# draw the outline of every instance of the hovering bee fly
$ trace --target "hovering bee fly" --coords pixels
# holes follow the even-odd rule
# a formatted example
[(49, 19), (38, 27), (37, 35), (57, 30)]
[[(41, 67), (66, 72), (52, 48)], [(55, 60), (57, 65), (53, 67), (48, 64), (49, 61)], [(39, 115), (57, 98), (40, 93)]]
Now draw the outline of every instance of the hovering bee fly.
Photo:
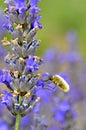
[(54, 76), (50, 76), (50, 80), (62, 90), (65, 92), (68, 92), (69, 90), (69, 85), (68, 84), (61, 76), (57, 75), (52, 75)]

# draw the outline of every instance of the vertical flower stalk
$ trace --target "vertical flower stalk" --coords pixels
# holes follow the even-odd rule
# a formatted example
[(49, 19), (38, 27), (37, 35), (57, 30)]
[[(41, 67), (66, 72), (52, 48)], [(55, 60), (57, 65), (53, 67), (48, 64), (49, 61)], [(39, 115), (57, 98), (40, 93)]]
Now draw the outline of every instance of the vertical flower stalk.
[[(19, 128), (19, 127), (21, 116), (20, 112), (16, 115), (16, 119), (15, 130), (18, 130)], [(22, 97), (20, 96), (19, 96), (19, 103), (20, 105), (22, 101)]]
[(20, 119), (21, 117), (19, 112), (18, 115), (17, 114), (16, 119), (15, 130), (18, 130), (19, 129)]
[(46, 85), (52, 83), (56, 86), (57, 86), (66, 93), (69, 89), (69, 85), (67, 83), (61, 76), (57, 75), (52, 75), (46, 72), (47, 73), (41, 74), (37, 73), (37, 69), (38, 70), (40, 65), (43, 63), (43, 59), (37, 56), (35, 56), (35, 52), (40, 43), (41, 42), (35, 38), (36, 34), (38, 30), (42, 28), (42, 25), (41, 25), (38, 20), (42, 17), (37, 13), (41, 10), (37, 6), (37, 2), (38, 4), (39, 0), (5, 0), (7, 7), (4, 11), (5, 11), (5, 16), (7, 19), (7, 23), (2, 26), (10, 33), (11, 38), (10, 42), (6, 37), (3, 38), (2, 43), (3, 45), (7, 45), (11, 48), (11, 52), (8, 52), (8, 53), (5, 58), (5, 62), (8, 64), (9, 68), (9, 70), (8, 70), (4, 68), (0, 71), (0, 81), (2, 85), (0, 96), (2, 101), (1, 103), (6, 105), (7, 109), (12, 113), (12, 115), (16, 117), (16, 121), (15, 130), (19, 130), (20, 118), (26, 115), (32, 111), (35, 105), (36, 104), (40, 101), (40, 97), (36, 94), (39, 88), (46, 88)]

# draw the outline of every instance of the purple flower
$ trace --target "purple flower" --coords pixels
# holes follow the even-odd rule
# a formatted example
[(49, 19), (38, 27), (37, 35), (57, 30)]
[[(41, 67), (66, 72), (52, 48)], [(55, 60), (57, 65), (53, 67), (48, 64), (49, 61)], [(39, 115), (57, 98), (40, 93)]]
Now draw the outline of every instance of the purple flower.
[(6, 3), (7, 7), (9, 7), (13, 5), (14, 1), (15, 0), (5, 0), (4, 2)]
[(73, 118), (77, 115), (76, 114), (73, 107), (71, 105), (69, 101), (68, 100), (64, 100), (60, 102), (59, 103), (59, 107), (58, 108), (52, 107), (54, 109), (52, 109), (54, 113), (53, 117), (54, 117), (55, 120), (60, 122), (63, 123), (65, 122), (63, 121), (67, 121), (65, 120)]
[(52, 92), (47, 89), (39, 88), (41, 89), (38, 88), (37, 92), (36, 90), (36, 95), (41, 98), (41, 102), (44, 103), (49, 103), (51, 101), (52, 93)]
[(42, 16), (37, 14), (34, 18), (32, 22), (31, 23), (31, 28), (38, 27), (38, 28), (42, 28), (42, 24), (37, 21), (41, 18), (41, 17)]
[(2, 70), (0, 70), (0, 82), (5, 83), (8, 87), (9, 85), (9, 84), (11, 81), (11, 77), (8, 71), (9, 70), (4, 69)]
[(25, 2), (25, 0), (5, 0), (5, 4), (6, 3), (8, 8), (10, 8), (10, 6), (14, 6), (14, 11), (17, 10), (15, 11), (19, 11), (19, 13), (22, 13), (27, 9), (24, 4)]
[(31, 7), (35, 7), (40, 0), (30, 0), (30, 3)]
[(9, 107), (11, 102), (10, 101), (12, 97), (11, 93), (7, 92), (9, 91), (4, 90), (3, 94), (4, 92), (4, 96), (2, 98), (2, 104), (4, 104), (8, 107)]
[(10, 19), (9, 16), (5, 15), (6, 19), (6, 23), (3, 23), (3, 27), (5, 31), (5, 29), (8, 30), (9, 32), (13, 32), (14, 30), (14, 28), (13, 27)]
[(0, 129), (3, 130), (9, 130), (8, 125), (5, 121), (1, 120), (0, 121)]
[(14, 0), (14, 3), (21, 6), (24, 5), (25, 0)]
[(4, 34), (5, 31), (2, 25), (7, 23), (7, 21), (4, 15), (3, 16), (3, 12), (0, 8), (0, 35)]
[(28, 125), (28, 123), (30, 119), (30, 115), (27, 115), (21, 118), (21, 127), (29, 126)]
[(44, 87), (44, 80), (43, 79), (39, 79), (36, 84), (37, 86), (41, 86)]
[(37, 14), (40, 10), (40, 9), (41, 8), (37, 7), (37, 3), (41, 0), (30, 0), (30, 15), (29, 13), (30, 17), (34, 17), (33, 18), (30, 25), (31, 27), (31, 29), (35, 27), (43, 28), (42, 27), (42, 26), (38, 21), (41, 17), (41, 16)]
[(26, 11), (27, 8), (26, 8), (24, 4), (25, 0), (14, 0), (15, 7), (16, 8), (14, 9), (19, 11), (19, 13), (24, 13), (22, 12)]
[(35, 72), (34, 71), (38, 70), (39, 65), (43, 62), (42, 61), (41, 59), (37, 60), (36, 61), (35, 56), (28, 56), (30, 57), (26, 59), (25, 64), (26, 62), (25, 71)]
[(43, 88), (45, 85), (45, 79), (47, 82), (47, 77), (50, 75), (47, 73), (46, 73), (42, 74), (42, 75), (39, 80), (38, 80), (36, 84), (37, 86), (41, 86)]
[(40, 102), (38, 102), (33, 109), (34, 114), (35, 113), (39, 113), (40, 107)]

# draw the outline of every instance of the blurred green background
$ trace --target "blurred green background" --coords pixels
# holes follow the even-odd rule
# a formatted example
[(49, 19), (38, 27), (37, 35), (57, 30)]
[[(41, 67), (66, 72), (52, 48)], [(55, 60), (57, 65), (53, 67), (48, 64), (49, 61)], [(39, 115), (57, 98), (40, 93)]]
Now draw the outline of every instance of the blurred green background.
[[(41, 13), (42, 15), (42, 19), (39, 21), (43, 24), (43, 28), (42, 30), (38, 32), (38, 39), (41, 39), (41, 44), (40, 48), (38, 52), (40, 53), (40, 50), (42, 54), (43, 53), (45, 49), (49, 47), (51, 44), (55, 44), (55, 43), (62, 48), (64, 47), (64, 43), (66, 42), (65, 37), (67, 32), (71, 29), (75, 30), (78, 35), (79, 42), (78, 44), (80, 49), (85, 56), (86, 54), (86, 21), (86, 0), (41, 0), (38, 5), (41, 9), (40, 15)], [(5, 7), (4, 2), (4, 0), (0, 0), (0, 5), (1, 7)]]

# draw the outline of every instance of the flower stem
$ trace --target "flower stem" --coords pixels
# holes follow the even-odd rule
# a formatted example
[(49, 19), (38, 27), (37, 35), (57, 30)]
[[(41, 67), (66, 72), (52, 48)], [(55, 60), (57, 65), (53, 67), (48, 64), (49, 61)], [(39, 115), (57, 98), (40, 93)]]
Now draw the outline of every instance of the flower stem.
[(18, 130), (20, 122), (20, 121), (21, 116), (19, 112), (16, 117), (16, 119), (15, 130)]
[[(16, 114), (16, 119), (15, 130), (18, 130), (19, 128), (21, 115), (19, 111), (17, 115)], [(20, 105), (22, 101), (22, 97), (20, 96), (19, 96), (19, 103)]]

